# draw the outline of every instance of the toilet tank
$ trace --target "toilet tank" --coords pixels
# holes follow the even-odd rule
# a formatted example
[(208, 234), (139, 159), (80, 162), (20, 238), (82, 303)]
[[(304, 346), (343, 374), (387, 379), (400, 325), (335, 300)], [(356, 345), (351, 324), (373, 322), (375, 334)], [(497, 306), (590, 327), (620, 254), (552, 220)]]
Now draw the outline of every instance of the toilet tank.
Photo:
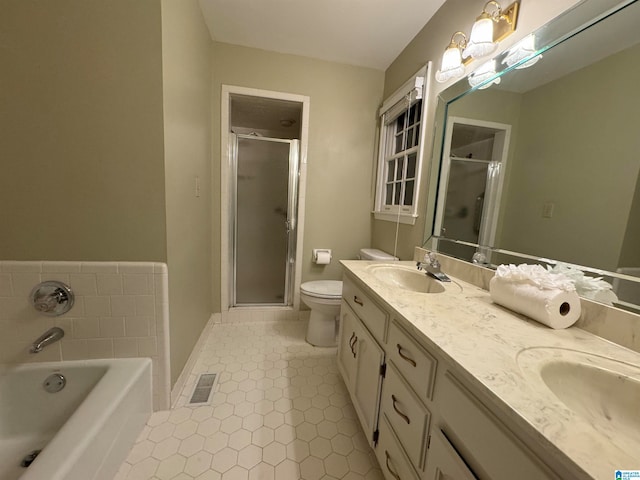
[(359, 250), (359, 259), (363, 260), (386, 261), (395, 261), (400, 260), (394, 256), (383, 251), (376, 249), (364, 248)]

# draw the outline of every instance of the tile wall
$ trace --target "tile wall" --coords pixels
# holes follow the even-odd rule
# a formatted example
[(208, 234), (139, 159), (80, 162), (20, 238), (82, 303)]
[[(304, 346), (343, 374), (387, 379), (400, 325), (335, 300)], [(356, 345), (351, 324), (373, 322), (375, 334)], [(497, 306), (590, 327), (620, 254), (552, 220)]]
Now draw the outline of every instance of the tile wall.
[[(170, 387), (169, 367), (168, 286), (167, 264), (146, 262), (98, 262), (0, 261), (0, 360), (0, 364), (105, 358), (150, 357), (153, 361), (154, 410), (169, 409)], [(75, 295), (75, 303), (70, 311), (58, 317), (50, 317), (37, 312), (30, 303), (30, 291), (39, 283), (47, 280), (59, 280), (70, 286)], [(28, 353), (31, 343), (53, 325), (61, 327), (66, 333), (62, 340), (48, 346), (38, 354)]]

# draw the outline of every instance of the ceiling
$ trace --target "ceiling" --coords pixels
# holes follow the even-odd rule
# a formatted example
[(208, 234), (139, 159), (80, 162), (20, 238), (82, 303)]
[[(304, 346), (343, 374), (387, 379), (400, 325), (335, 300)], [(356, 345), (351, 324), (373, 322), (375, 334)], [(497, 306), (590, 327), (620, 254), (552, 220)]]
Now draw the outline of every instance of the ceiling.
[(435, 13), (445, 0), (243, 0), (199, 0), (207, 26), (214, 41), (297, 55), (336, 62), (385, 70)]

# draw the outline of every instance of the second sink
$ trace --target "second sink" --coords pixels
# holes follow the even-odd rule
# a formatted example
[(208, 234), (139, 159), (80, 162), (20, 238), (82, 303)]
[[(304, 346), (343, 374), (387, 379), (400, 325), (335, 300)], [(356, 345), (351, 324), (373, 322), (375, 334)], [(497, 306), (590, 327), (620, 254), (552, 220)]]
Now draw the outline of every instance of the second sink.
[(598, 430), (623, 444), (632, 445), (640, 441), (640, 367), (609, 358), (578, 351), (558, 348), (531, 348), (523, 351), (518, 355), (518, 364), (523, 372), (538, 379), (568, 408), (591, 424)]

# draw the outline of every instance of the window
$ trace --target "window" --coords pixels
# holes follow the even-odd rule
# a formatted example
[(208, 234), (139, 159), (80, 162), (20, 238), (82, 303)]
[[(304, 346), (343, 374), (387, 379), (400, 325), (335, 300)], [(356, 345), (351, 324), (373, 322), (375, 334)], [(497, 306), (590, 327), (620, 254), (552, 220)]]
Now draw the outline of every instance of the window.
[(381, 109), (380, 145), (378, 159), (375, 218), (379, 219), (413, 224), (416, 218), (418, 195), (422, 157), (422, 146), (424, 142), (424, 107), (426, 88), (426, 66), (386, 101)]

